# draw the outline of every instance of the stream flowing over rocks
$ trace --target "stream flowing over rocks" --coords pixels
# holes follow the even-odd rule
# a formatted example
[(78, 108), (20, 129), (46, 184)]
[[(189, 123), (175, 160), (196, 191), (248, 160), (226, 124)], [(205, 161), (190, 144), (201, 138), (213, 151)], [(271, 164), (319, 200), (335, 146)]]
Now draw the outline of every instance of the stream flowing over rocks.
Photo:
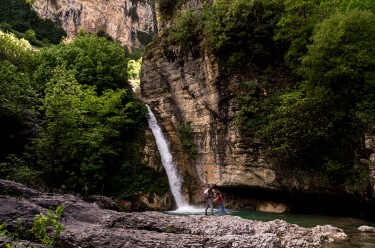
[[(6, 222), (11, 230), (15, 219), (21, 218), (26, 228), (31, 228), (34, 215), (41, 213), (45, 214), (48, 209), (54, 209), (59, 205), (64, 205), (64, 213), (61, 222), (66, 226), (60, 237), (60, 247), (175, 247), (304, 247), (322, 247), (323, 243), (348, 238), (343, 230), (329, 225), (306, 228), (280, 220), (275, 220), (267, 222), (248, 220), (235, 216), (211, 216), (197, 215), (183, 216), (171, 215), (158, 212), (137, 212), (129, 213), (100, 208), (98, 205), (86, 202), (76, 196), (68, 194), (49, 194), (30, 189), (20, 184), (0, 179), (0, 223)], [(0, 247), (5, 242), (0, 240)]]

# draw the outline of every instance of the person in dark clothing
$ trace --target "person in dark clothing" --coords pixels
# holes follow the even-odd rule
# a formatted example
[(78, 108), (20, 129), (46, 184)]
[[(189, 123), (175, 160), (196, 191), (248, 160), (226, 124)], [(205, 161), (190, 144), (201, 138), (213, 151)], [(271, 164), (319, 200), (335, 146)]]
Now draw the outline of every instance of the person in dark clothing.
[(213, 210), (213, 196), (214, 198), (213, 188), (215, 185), (215, 184), (210, 186), (208, 185), (207, 185), (205, 190), (204, 191), (204, 197), (206, 202), (205, 215), (207, 215), (207, 212), (208, 208), (211, 208), (211, 215), (214, 215)]

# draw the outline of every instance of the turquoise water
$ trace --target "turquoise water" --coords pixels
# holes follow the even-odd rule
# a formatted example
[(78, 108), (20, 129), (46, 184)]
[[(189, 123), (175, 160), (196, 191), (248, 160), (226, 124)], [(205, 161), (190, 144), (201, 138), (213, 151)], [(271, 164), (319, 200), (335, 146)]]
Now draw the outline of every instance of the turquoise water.
[(290, 223), (296, 224), (303, 227), (313, 227), (319, 225), (331, 225), (343, 229), (349, 238), (347, 241), (330, 243), (326, 243), (324, 247), (331, 248), (375, 248), (375, 233), (369, 233), (359, 232), (357, 229), (359, 226), (366, 225), (375, 227), (375, 222), (368, 221), (354, 218), (331, 216), (311, 215), (289, 214), (283, 214), (267, 213), (255, 211), (240, 211), (232, 210), (231, 213), (232, 215), (239, 216), (245, 219), (257, 220), (262, 221), (270, 221), (275, 219), (279, 219), (284, 220)]
[[(308, 215), (284, 213), (279, 214), (275, 213), (270, 213), (255, 211), (241, 211), (229, 209), (231, 215), (238, 216), (247, 219), (262, 221), (271, 221), (277, 219), (285, 220), (289, 223), (296, 224), (302, 227), (314, 227), (318, 225), (331, 225), (343, 229), (350, 239), (341, 242), (325, 243), (324, 248), (375, 248), (375, 233), (368, 233), (360, 232), (356, 229), (363, 225), (371, 226), (375, 227), (375, 222), (372, 222), (360, 219), (345, 217), (332, 216), (314, 215)], [(202, 208), (189, 206), (185, 208), (167, 212), (168, 214), (187, 215), (191, 214), (204, 215), (204, 209)]]

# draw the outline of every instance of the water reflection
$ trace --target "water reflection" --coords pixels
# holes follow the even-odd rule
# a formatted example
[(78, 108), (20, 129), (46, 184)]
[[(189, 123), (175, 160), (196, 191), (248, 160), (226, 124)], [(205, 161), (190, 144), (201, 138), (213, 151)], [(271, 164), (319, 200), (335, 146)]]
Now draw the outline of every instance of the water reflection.
[(255, 211), (232, 211), (232, 215), (239, 216), (243, 218), (248, 219), (264, 221), (270, 221), (276, 219), (281, 219), (286, 221), (290, 223), (296, 224), (303, 227), (314, 227), (318, 225), (331, 225), (343, 229), (348, 236), (350, 240), (339, 242), (327, 243), (323, 246), (327, 248), (375, 248), (375, 233), (369, 233), (359, 232), (357, 229), (359, 226), (366, 225), (375, 227), (375, 222), (372, 222), (365, 220), (353, 218), (332, 216), (309, 215), (293, 214), (285, 214), (267, 213)]
[[(358, 231), (358, 227), (365, 225), (375, 227), (375, 222), (360, 219), (345, 217), (314, 215), (308, 215), (284, 213), (280, 214), (255, 211), (241, 211), (229, 209), (231, 215), (238, 216), (247, 219), (263, 221), (267, 222), (277, 219), (285, 220), (289, 223), (296, 224), (302, 227), (310, 228), (319, 225), (331, 225), (343, 229), (346, 234), (348, 235), (349, 239), (345, 241), (324, 244), (324, 248), (375, 248), (375, 233), (366, 233)], [(198, 207), (190, 206), (172, 211), (168, 211), (167, 214), (188, 215), (195, 215), (204, 214), (204, 208), (200, 206)]]

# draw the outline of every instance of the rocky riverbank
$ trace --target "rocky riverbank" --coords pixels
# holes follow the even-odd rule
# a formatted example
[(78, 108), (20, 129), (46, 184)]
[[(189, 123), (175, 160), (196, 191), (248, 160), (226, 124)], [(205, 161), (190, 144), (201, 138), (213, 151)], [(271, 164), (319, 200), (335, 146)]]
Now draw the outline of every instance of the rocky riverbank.
[(328, 225), (311, 228), (305, 228), (279, 220), (264, 222), (248, 220), (233, 216), (208, 216), (200, 215), (180, 216), (164, 214), (159, 212), (143, 212), (127, 213), (101, 208), (96, 204), (86, 202), (75, 196), (67, 194), (46, 194), (27, 188), (20, 184), (0, 179), (0, 223), (7, 223), (11, 230), (15, 220), (20, 219), (26, 228), (31, 228), (34, 216), (39, 213), (44, 213), (49, 209), (54, 209), (59, 205), (64, 205), (64, 213), (61, 222), (66, 226), (59, 239), (60, 247), (178, 247), (321, 247), (324, 242), (331, 242), (348, 238), (342, 230)]

